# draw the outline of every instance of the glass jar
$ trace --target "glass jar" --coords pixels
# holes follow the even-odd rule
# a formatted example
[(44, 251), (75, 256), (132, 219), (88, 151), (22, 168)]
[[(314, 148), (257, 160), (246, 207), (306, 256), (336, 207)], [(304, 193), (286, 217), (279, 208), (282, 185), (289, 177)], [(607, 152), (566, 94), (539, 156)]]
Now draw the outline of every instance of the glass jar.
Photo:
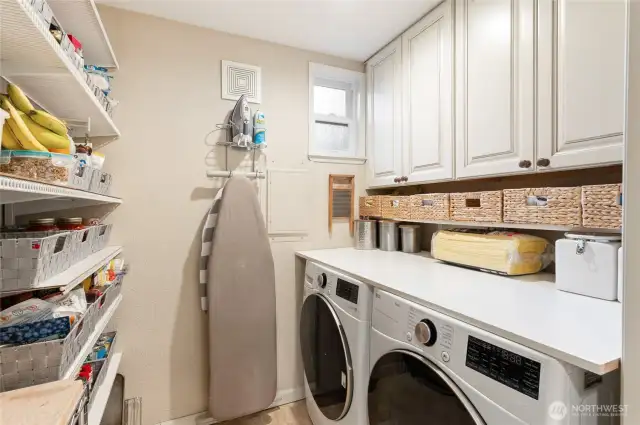
[(57, 223), (59, 229), (69, 231), (78, 230), (82, 230), (86, 227), (82, 224), (83, 220), (81, 217), (74, 217), (72, 218), (60, 218)]
[(51, 218), (43, 218), (39, 219), (29, 220), (29, 225), (26, 231), (56, 231), (60, 230), (55, 223), (55, 219)]

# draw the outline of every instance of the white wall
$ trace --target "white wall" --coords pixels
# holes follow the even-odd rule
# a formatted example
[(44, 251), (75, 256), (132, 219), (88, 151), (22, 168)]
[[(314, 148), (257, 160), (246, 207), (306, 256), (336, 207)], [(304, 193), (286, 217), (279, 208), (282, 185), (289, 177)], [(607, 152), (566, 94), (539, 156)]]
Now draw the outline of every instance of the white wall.
[[(220, 99), (220, 61), (224, 59), (262, 66), (263, 101), (259, 108), (267, 114), (267, 161), (270, 168), (303, 168), (308, 170), (310, 201), (303, 206), (296, 197), (280, 201), (310, 216), (309, 235), (305, 240), (292, 242), (274, 241), (272, 247), (276, 270), (278, 338), (278, 388), (280, 393), (299, 388), (302, 383), (302, 371), (298, 355), (297, 322), (301, 293), (294, 278), (294, 250), (351, 245), (351, 239), (346, 224), (334, 226), (333, 237), (327, 233), (328, 173), (355, 174), (358, 191), (363, 191), (364, 166), (309, 163), (306, 157), (308, 138), (308, 62), (313, 61), (363, 71), (362, 64), (101, 6), (100, 10), (121, 67), (115, 78), (113, 95), (121, 101), (114, 117), (123, 137), (101, 150), (106, 154), (106, 169), (114, 174), (113, 193), (124, 198), (124, 202), (110, 218), (115, 225), (112, 243), (122, 243), (132, 268), (125, 282), (124, 300), (117, 317), (120, 331), (120, 345), (125, 351), (121, 370), (126, 380), (126, 397), (141, 396), (143, 400), (143, 423), (147, 425), (207, 410), (208, 374), (206, 320), (199, 307), (198, 288), (198, 264), (201, 223), (219, 184), (204, 177), (208, 165), (223, 166), (223, 148), (207, 146), (204, 137), (222, 121), (235, 102)], [(230, 158), (235, 165), (243, 159), (236, 154)]]

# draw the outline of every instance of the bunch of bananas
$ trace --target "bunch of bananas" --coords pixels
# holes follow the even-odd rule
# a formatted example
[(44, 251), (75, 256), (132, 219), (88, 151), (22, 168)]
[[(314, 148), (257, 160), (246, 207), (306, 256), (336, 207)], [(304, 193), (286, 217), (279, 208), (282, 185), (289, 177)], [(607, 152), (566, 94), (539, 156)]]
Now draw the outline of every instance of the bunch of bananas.
[(10, 150), (29, 150), (70, 154), (71, 139), (67, 134), (67, 129), (65, 123), (47, 112), (35, 109), (29, 100), (19, 87), (13, 84), (8, 84), (7, 90), (8, 96), (0, 94), (0, 107), (11, 115), (2, 129), (2, 148)]

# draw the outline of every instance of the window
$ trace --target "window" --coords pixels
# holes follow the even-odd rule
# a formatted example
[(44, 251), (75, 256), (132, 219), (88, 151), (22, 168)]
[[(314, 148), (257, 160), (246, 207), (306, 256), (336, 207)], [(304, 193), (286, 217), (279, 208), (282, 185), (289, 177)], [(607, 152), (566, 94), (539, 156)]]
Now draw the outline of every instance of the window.
[(317, 161), (363, 163), (365, 159), (364, 138), (364, 74), (359, 72), (319, 64), (309, 63), (309, 94), (310, 98), (309, 109), (309, 159)]

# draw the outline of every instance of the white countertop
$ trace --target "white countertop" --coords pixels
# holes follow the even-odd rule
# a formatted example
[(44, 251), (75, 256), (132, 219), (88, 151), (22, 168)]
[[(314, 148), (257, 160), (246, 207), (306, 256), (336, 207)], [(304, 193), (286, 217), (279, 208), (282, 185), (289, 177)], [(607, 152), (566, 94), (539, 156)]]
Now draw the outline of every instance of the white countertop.
[(296, 252), (298, 256), (327, 265), (364, 282), (488, 331), (594, 373), (603, 374), (618, 368), (622, 349), (622, 308), (619, 302), (606, 301), (556, 290), (552, 275), (543, 273), (519, 277), (506, 277), (445, 264), (429, 257), (428, 253), (412, 254), (374, 250), (368, 251), (351, 248), (342, 248)]

